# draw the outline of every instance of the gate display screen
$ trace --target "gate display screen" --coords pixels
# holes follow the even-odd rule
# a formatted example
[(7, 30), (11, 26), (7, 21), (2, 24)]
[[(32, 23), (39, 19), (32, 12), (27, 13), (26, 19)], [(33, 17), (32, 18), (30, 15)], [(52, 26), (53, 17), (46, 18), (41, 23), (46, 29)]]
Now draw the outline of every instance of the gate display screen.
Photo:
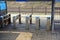
[(5, 1), (0, 1), (0, 10), (5, 10), (6, 8), (6, 6)]
[(0, 16), (3, 15), (5, 15), (7, 11), (6, 8), (7, 10), (6, 6), (7, 6), (5, 2), (6, 1), (0, 1)]

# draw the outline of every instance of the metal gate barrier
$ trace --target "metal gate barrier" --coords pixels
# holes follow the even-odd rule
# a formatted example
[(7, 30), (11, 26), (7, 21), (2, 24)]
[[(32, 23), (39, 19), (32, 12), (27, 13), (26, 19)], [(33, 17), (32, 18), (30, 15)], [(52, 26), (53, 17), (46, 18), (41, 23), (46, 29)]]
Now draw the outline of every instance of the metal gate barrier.
[(16, 27), (16, 20), (19, 19), (19, 24), (21, 24), (21, 15), (20, 14), (18, 15), (13, 17), (13, 23), (15, 29)]
[[(25, 29), (28, 30), (29, 30), (30, 24), (32, 23), (32, 19), (31, 14), (30, 16), (26, 16), (26, 21), (25, 25), (26, 23)], [(19, 19), (19, 24), (21, 24), (21, 15), (20, 14), (18, 15), (13, 17), (13, 23), (15, 29), (16, 27), (16, 20)], [(41, 21), (40, 23), (40, 17), (34, 17), (36, 18), (35, 21), (36, 19), (35, 24), (35, 28), (36, 30), (40, 30), (40, 25)], [(50, 17), (46, 17), (47, 19), (47, 23), (46, 28), (48, 29), (45, 29), (49, 31), (51, 26), (51, 22)]]
[(36, 22), (35, 23), (37, 31), (38, 30), (40, 29), (40, 18), (38, 17), (36, 17)]
[(26, 17), (26, 29), (29, 29), (30, 25), (30, 17)]
[(10, 14), (6, 14), (8, 15), (1, 16), (0, 23), (0, 27), (5, 27), (3, 26), (7, 25), (11, 23), (11, 15)]
[(51, 26), (51, 22), (50, 17), (47, 17), (47, 31), (50, 31)]

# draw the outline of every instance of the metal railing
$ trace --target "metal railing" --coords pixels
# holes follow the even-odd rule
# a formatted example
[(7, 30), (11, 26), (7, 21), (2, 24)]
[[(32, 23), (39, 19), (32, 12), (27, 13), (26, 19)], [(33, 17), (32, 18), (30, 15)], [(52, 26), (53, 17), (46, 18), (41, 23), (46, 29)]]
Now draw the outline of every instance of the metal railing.
[[(47, 14), (51, 14), (51, 8), (46, 7), (42, 8), (27, 8), (15, 7), (10, 7), (9, 9), (8, 7), (8, 12), (13, 12), (24, 13), (33, 13), (31, 14), (37, 13), (47, 15)], [(55, 9), (54, 13), (58, 15), (59, 14), (60, 16), (60, 8), (56, 8), (55, 6), (55, 8), (54, 11)]]

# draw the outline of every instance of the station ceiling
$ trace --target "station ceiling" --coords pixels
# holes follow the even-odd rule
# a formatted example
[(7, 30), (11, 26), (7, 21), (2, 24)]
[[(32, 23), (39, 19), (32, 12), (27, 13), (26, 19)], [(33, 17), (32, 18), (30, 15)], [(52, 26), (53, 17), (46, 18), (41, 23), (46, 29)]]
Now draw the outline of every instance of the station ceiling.
[(8, 1), (53, 1), (51, 0), (5, 0)]

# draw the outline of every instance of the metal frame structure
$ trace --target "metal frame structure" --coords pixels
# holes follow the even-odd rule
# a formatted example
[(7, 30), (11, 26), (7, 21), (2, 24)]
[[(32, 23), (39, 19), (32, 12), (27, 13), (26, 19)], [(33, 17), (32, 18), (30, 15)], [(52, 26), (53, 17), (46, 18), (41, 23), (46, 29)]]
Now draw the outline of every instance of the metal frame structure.
[(6, 6), (6, 14), (7, 12), (7, 1), (5, 0)]
[[(55, 4), (55, 0), (41, 0), (41, 1), (52, 1), (52, 10), (51, 10), (51, 29), (52, 31), (54, 30), (54, 4)], [(28, 0), (28, 1), (32, 1), (32, 0)], [(7, 5), (7, 2), (6, 2), (6, 5)], [(35, 0), (33, 0), (34, 2)], [(8, 10), (6, 9), (6, 10)], [(6, 1), (6, 0), (5, 0)], [(8, 1), (8, 0), (7, 1)], [(7, 12), (6, 13), (7, 13)]]
[(7, 13), (7, 1), (6, 0), (2, 0), (4, 1), (6, 5), (5, 4), (6, 8), (6, 9), (4, 13), (6, 14), (0, 16), (1, 20), (0, 18), (0, 23), (1, 23), (0, 27), (4, 27), (6, 25), (11, 24), (11, 15)]
[(55, 0), (52, 0), (52, 7), (51, 18), (51, 29), (53, 33), (54, 30), (54, 8)]

